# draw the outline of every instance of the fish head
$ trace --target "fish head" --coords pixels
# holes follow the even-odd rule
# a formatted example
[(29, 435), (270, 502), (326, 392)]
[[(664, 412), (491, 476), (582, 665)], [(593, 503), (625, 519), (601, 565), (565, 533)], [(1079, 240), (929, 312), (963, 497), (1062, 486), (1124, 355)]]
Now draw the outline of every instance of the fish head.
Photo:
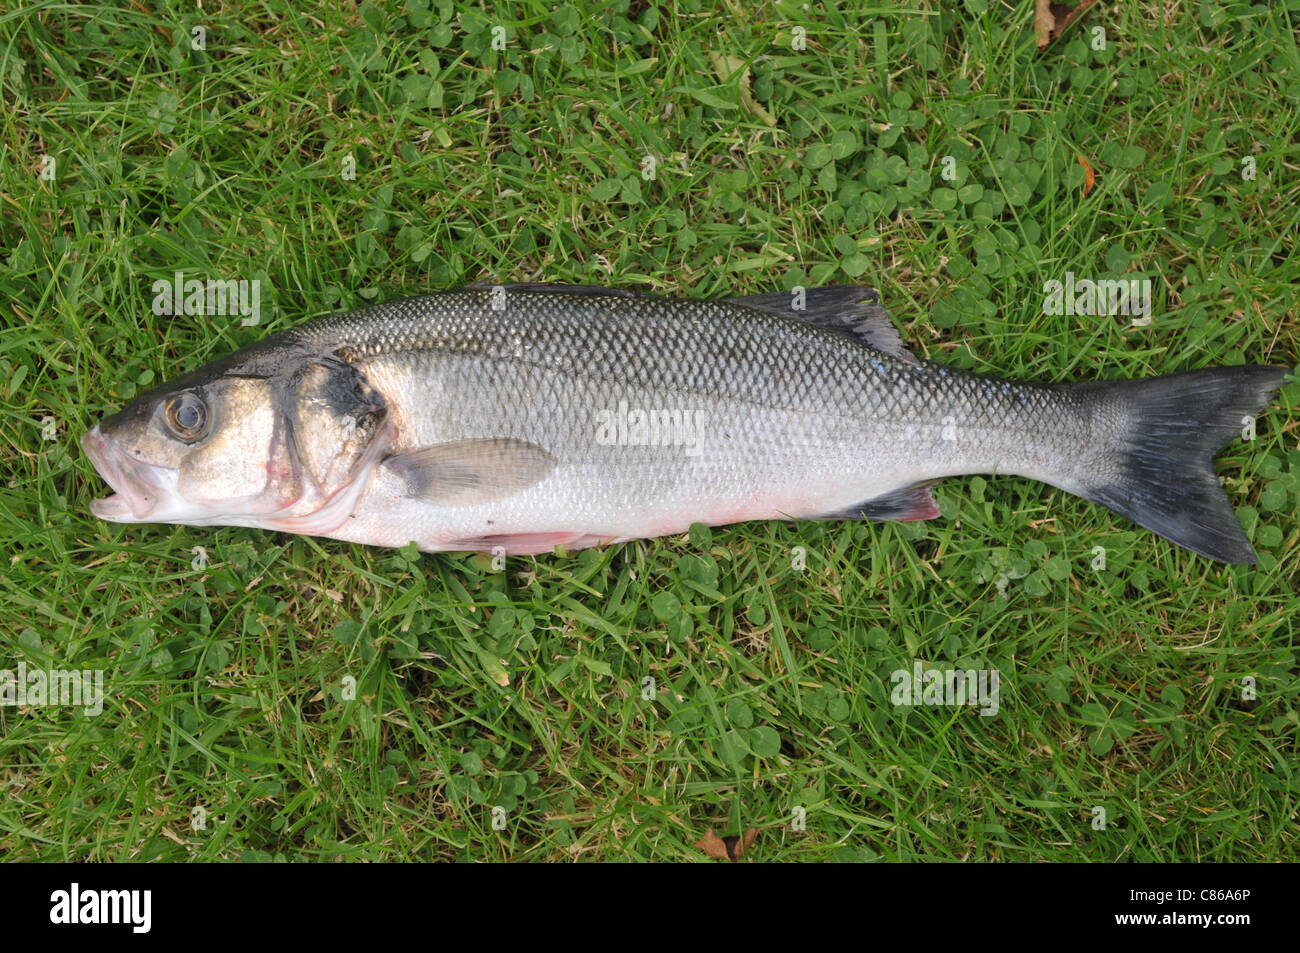
[(207, 380), (189, 380), (145, 394), (117, 413), (107, 417), (82, 437), (82, 446), (95, 468), (116, 493), (92, 502), (91, 509), (98, 517), (115, 522), (184, 522), (214, 520), (219, 516), (273, 512), (283, 507), (296, 493), (289, 468), (282, 467), (286, 456), (275, 413), (272, 382), (267, 379), (219, 375)]
[(386, 403), (353, 367), (332, 356), (267, 364), (266, 360), (236, 360), (236, 355), (145, 394), (86, 433), (80, 442), (90, 461), (116, 493), (91, 503), (92, 513), (105, 520), (127, 523), (162, 522), (196, 525), (247, 525), (303, 532), (327, 532), (348, 517), (371, 468), (383, 457), (387, 424)]

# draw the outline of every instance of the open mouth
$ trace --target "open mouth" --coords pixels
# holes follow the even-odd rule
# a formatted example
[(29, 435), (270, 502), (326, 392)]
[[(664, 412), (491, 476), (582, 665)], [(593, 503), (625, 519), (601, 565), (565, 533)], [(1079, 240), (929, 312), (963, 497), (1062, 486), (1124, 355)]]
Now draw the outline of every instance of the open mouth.
[(145, 520), (158, 506), (162, 499), (161, 486), (155, 466), (128, 458), (122, 450), (96, 426), (82, 437), (81, 444), (84, 451), (98, 472), (114, 491), (113, 495), (92, 501), (90, 505), (93, 513), (101, 519), (118, 522), (135, 522)]

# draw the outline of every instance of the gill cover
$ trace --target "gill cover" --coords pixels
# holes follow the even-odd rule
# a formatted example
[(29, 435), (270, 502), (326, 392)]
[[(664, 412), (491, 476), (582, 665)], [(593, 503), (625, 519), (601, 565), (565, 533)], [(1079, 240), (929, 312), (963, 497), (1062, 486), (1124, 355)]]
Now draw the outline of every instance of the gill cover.
[(372, 387), (355, 367), (332, 357), (307, 362), (295, 372), (288, 383), (285, 406), (286, 430), (301, 477), (309, 481), (317, 499), (329, 499), (362, 476), (360, 471), (375, 453), (375, 443), (387, 418), (387, 404), (382, 395)]

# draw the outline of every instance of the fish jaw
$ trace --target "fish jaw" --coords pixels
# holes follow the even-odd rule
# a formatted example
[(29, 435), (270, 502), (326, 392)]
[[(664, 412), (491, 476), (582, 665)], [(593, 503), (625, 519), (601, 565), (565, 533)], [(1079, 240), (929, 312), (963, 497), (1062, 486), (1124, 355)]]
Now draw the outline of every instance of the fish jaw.
[(116, 493), (90, 502), (90, 511), (104, 521), (132, 524), (153, 523), (172, 523), (201, 526), (244, 525), (261, 528), (264, 521), (255, 515), (246, 517), (240, 514), (243, 509), (255, 510), (261, 497), (253, 497), (229, 501), (230, 510), (187, 501), (180, 490), (180, 471), (133, 458), (117, 441), (103, 433), (98, 425), (81, 437), (81, 446), (100, 476)]
[(93, 514), (107, 521), (122, 523), (156, 522), (160, 518), (156, 515), (163, 502), (174, 495), (179, 471), (132, 459), (110, 438), (103, 434), (98, 425), (81, 437), (81, 446), (101, 477), (115, 491), (112, 495), (91, 501), (90, 507)]

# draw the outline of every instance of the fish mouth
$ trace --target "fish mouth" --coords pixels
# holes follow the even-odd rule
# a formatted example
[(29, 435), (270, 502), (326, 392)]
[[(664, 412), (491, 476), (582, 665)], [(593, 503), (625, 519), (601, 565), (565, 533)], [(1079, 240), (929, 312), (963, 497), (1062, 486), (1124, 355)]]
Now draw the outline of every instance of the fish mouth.
[(115, 522), (143, 522), (157, 509), (165, 496), (164, 475), (166, 468), (131, 459), (112, 439), (103, 434), (98, 425), (81, 437), (81, 446), (98, 473), (115, 492), (112, 496), (91, 501), (90, 508), (93, 514), (102, 519)]

